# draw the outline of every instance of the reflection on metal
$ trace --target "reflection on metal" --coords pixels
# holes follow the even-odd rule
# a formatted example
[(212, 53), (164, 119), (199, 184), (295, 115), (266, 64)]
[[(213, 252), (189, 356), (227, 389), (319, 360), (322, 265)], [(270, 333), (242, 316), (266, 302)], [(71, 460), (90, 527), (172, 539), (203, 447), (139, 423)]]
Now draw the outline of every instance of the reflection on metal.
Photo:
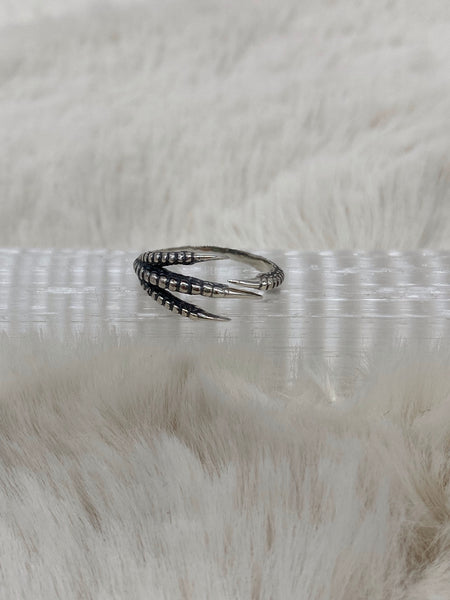
[(235, 288), (223, 283), (211, 281), (171, 271), (166, 267), (177, 265), (191, 265), (207, 261), (229, 259), (245, 263), (257, 269), (260, 265), (264, 272), (249, 280), (233, 280), (229, 283), (236, 283), (241, 286), (255, 288), (259, 290), (271, 290), (282, 284), (284, 277), (284, 273), (277, 265), (268, 259), (235, 249), (212, 246), (200, 246), (198, 247), (179, 247), (145, 252), (139, 255), (133, 262), (133, 268), (144, 290), (155, 300), (170, 311), (194, 320), (201, 319), (224, 321), (229, 321), (230, 317), (223, 317), (209, 312), (171, 293), (174, 291), (182, 294), (197, 295), (216, 298), (230, 298), (261, 297), (260, 293), (250, 290)]
[[(198, 297), (198, 304), (206, 310), (213, 307), (233, 320), (228, 322), (193, 322), (187, 319), (178, 319), (155, 304), (142, 291), (133, 270), (133, 260), (138, 252), (4, 249), (0, 251), (0, 330), (14, 337), (34, 329), (63, 336), (67, 331), (78, 332), (84, 331), (94, 336), (105, 328), (155, 341), (175, 340), (188, 344), (194, 341), (258, 343), (259, 349), (282, 365), (295, 365), (291, 359), (301, 353), (303, 362), (323, 360), (333, 369), (341, 373), (350, 367), (363, 352), (379, 352), (395, 338), (422, 343), (450, 338), (450, 252), (380, 252), (364, 253), (347, 251), (310, 253), (301, 252), (255, 251), (276, 262), (286, 272), (283, 286), (258, 300), (244, 298), (232, 301)], [(182, 268), (183, 273), (214, 281), (249, 278), (256, 274), (252, 267), (228, 261), (213, 261)]]

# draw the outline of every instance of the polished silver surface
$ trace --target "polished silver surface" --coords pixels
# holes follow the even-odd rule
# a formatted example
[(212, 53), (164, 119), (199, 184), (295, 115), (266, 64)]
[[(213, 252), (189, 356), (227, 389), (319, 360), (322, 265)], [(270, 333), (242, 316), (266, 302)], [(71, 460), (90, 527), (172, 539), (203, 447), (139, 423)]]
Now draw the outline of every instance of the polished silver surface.
[[(285, 271), (285, 280), (282, 287), (258, 299), (223, 299), (196, 297), (196, 302), (207, 310), (212, 308), (233, 319), (229, 322), (192, 321), (179, 318), (162, 309), (143, 292), (132, 268), (136, 252), (2, 249), (0, 253), (0, 330), (14, 337), (36, 329), (61, 336), (67, 331), (86, 332), (93, 336), (106, 328), (154, 342), (172, 340), (187, 346), (194, 341), (258, 343), (260, 349), (286, 370), (286, 378), (293, 374), (299, 363), (297, 359), (300, 350), (303, 365), (324, 361), (342, 382), (344, 373), (350, 374), (364, 352), (379, 353), (394, 340), (425, 343), (450, 339), (450, 252), (433, 252), (387, 253), (329, 252), (311, 253), (254, 250), (276, 262)], [(214, 281), (254, 277), (253, 267), (222, 260), (170, 269)], [(342, 390), (338, 385), (332, 393), (339, 395)]]
[(147, 294), (160, 304), (173, 313), (196, 320), (201, 319), (221, 321), (230, 321), (230, 317), (225, 317), (212, 313), (171, 293), (173, 291), (183, 294), (194, 295), (217, 298), (233, 298), (260, 297), (258, 292), (232, 287), (224, 283), (196, 278), (190, 275), (168, 271), (167, 266), (179, 265), (188, 266), (207, 261), (229, 259), (247, 264), (263, 271), (250, 280), (232, 280), (231, 283), (236, 283), (244, 288), (249, 287), (268, 291), (280, 286), (284, 279), (284, 273), (280, 267), (270, 260), (241, 250), (224, 247), (210, 246), (189, 246), (154, 250), (141, 253), (133, 262), (133, 267), (142, 287)]

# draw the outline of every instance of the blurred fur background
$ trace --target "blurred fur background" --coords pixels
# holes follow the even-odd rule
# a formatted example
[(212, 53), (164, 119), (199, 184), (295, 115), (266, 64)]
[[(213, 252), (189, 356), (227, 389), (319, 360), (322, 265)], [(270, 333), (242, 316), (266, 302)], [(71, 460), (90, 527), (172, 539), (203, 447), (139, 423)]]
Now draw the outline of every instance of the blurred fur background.
[(0, 193), (1, 203), (0, 244), (12, 246), (117, 247), (127, 249), (206, 243), (251, 248), (288, 248), (299, 249), (448, 247), (450, 236), (450, 82), (449, 3), (445, 0), (420, 1), (322, 0), (229, 0), (121, 1), (11, 2), (3, 0), (0, 15)]
[(103, 335), (99, 342), (70, 340), (46, 342), (30, 336), (27, 345), (0, 338), (1, 375), (0, 418), (0, 570), (3, 598), (32, 598), (38, 600), (89, 598), (152, 599), (401, 600), (447, 600), (450, 587), (450, 466), (448, 458), (450, 434), (450, 350), (410, 348), (385, 353), (383, 362), (364, 366), (349, 396), (333, 403), (326, 392), (327, 371), (301, 369), (289, 386), (258, 347), (192, 344), (189, 350)]

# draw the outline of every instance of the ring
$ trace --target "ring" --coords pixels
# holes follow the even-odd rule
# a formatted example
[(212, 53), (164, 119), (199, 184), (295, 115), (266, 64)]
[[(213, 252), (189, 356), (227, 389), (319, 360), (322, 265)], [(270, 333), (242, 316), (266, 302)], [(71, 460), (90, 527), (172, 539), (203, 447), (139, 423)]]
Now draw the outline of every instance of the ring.
[(252, 279), (243, 280), (229, 279), (228, 283), (258, 290), (271, 290), (281, 285), (284, 279), (284, 272), (276, 263), (264, 257), (235, 249), (212, 246), (191, 246), (187, 247), (176, 247), (144, 252), (137, 257), (133, 263), (134, 270), (144, 290), (156, 301), (169, 310), (190, 318), (194, 320), (203, 319), (229, 322), (229, 318), (210, 313), (173, 295), (171, 292), (176, 292), (193, 295), (199, 295), (216, 298), (226, 298), (261, 297), (260, 293), (246, 289), (241, 289), (224, 284), (204, 280), (169, 271), (165, 266), (176, 265), (187, 265), (214, 260), (232, 259), (245, 263), (257, 269), (260, 273)]

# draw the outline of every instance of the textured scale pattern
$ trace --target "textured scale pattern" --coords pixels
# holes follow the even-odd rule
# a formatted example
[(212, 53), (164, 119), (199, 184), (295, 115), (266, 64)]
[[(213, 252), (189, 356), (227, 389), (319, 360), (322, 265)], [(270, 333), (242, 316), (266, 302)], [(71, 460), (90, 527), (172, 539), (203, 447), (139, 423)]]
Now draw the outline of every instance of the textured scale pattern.
[(236, 288), (225, 284), (213, 282), (169, 271), (166, 267), (172, 265), (191, 265), (196, 263), (227, 258), (238, 260), (250, 264), (263, 263), (269, 266), (270, 270), (261, 274), (250, 280), (229, 280), (230, 283), (236, 283), (243, 287), (248, 287), (260, 290), (270, 290), (280, 286), (284, 279), (284, 272), (276, 264), (269, 260), (259, 256), (233, 249), (210, 246), (203, 246), (192, 249), (183, 249), (175, 248), (143, 252), (135, 259), (133, 265), (136, 274), (144, 290), (157, 302), (171, 311), (195, 320), (204, 319), (225, 321), (230, 319), (206, 311), (173, 295), (172, 292), (217, 298), (234, 297), (260, 297), (259, 293), (248, 290)]

